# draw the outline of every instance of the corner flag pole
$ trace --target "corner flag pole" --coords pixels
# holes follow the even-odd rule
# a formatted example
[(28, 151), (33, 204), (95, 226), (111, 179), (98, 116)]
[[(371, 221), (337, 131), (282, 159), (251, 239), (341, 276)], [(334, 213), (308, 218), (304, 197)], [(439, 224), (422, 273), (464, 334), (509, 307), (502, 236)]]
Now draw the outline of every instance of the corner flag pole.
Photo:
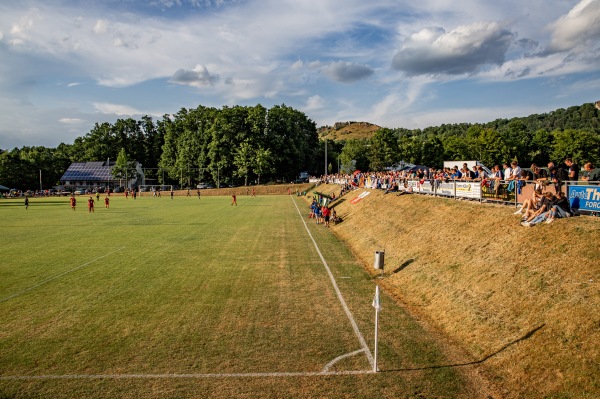
[(373, 372), (377, 373), (378, 369), (377, 365), (378, 347), (378, 316), (381, 309), (380, 302), (380, 294), (379, 287), (377, 284), (375, 294), (372, 305), (375, 309), (375, 344), (374, 351)]

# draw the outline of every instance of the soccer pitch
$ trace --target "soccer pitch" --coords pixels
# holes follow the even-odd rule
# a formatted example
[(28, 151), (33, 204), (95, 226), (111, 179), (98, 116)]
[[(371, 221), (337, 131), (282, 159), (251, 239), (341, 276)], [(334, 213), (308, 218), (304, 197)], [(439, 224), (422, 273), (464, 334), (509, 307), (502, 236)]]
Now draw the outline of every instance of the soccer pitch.
[(103, 207), (103, 195), (92, 214), (85, 207), (85, 197), (79, 197), (77, 210), (72, 212), (67, 198), (32, 199), (27, 211), (20, 200), (1, 200), (0, 209), (2, 224), (0, 274), (0, 397), (408, 397), (419, 394), (446, 397), (469, 396), (464, 381), (453, 367), (442, 367), (448, 363), (425, 333), (384, 295), (380, 320), (379, 373), (373, 373), (374, 311), (371, 305), (376, 282), (328, 230), (308, 219), (307, 202), (292, 196), (237, 197), (238, 206), (232, 206), (229, 197), (111, 198), (110, 209)]

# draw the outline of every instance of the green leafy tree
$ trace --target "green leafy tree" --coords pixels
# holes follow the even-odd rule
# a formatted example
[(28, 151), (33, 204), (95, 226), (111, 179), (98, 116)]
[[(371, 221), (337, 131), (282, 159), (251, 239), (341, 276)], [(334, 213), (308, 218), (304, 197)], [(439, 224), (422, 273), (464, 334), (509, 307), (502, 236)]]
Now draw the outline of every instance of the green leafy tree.
[(367, 157), (368, 144), (368, 140), (364, 139), (350, 139), (352, 140), (347, 140), (340, 154), (341, 166), (343, 173), (350, 173), (357, 169), (365, 171), (369, 166), (369, 161)]
[(274, 169), (273, 164), (273, 157), (269, 149), (261, 148), (259, 147), (255, 152), (253, 167), (254, 172), (258, 178), (257, 183), (260, 184), (260, 177), (266, 174), (272, 173)]
[(127, 185), (131, 179), (137, 178), (137, 172), (134, 166), (134, 162), (129, 161), (129, 159), (124, 148), (122, 148), (119, 152), (116, 160), (111, 172), (113, 177), (121, 180), (125, 179)]
[(249, 142), (245, 142), (240, 145), (236, 151), (234, 159), (234, 163), (236, 167), (235, 175), (239, 177), (244, 178), (244, 186), (247, 186), (248, 182), (248, 177), (252, 169), (252, 167), (255, 162), (255, 158), (254, 151), (252, 147)]
[(177, 172), (175, 167), (175, 163), (177, 158), (177, 144), (179, 135), (175, 125), (168, 115), (165, 116), (159, 125), (159, 129), (163, 131), (164, 143), (162, 146), (162, 154), (158, 165), (159, 169), (158, 178), (162, 185), (166, 183), (165, 175), (173, 179), (177, 179)]
[(563, 131), (553, 133), (555, 141), (551, 154), (551, 160), (559, 163), (568, 157), (572, 158), (575, 162), (581, 165), (586, 162), (592, 162), (597, 165), (600, 164), (600, 134), (594, 133), (584, 130), (567, 129)]
[(370, 146), (368, 156), (370, 164), (369, 165), (371, 170), (383, 170), (383, 168), (395, 165), (399, 160), (399, 154), (398, 139), (393, 130), (384, 128), (376, 131), (370, 142)]

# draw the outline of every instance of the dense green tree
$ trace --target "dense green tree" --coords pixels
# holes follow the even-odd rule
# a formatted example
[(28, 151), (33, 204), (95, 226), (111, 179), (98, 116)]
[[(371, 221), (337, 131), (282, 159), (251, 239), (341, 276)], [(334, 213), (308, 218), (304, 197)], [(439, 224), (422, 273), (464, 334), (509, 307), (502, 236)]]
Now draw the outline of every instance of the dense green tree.
[(428, 166), (437, 168), (441, 168), (443, 165), (445, 152), (442, 140), (438, 137), (432, 137), (427, 139), (422, 143), (421, 158), (418, 163)]
[(131, 161), (126, 152), (125, 148), (121, 148), (118, 154), (114, 165), (112, 169), (112, 176), (116, 179), (121, 180), (120, 185), (122, 185), (124, 179), (126, 186), (129, 181), (137, 177), (137, 172), (135, 166), (135, 161)]
[(341, 152), (340, 157), (343, 172), (347, 173), (351, 173), (356, 169), (364, 171), (368, 170), (369, 166), (369, 161), (367, 157), (368, 144), (368, 140), (364, 139), (362, 140), (352, 139), (347, 141)]
[(370, 170), (382, 170), (386, 167), (390, 167), (395, 165), (400, 160), (399, 153), (398, 139), (394, 132), (390, 129), (383, 128), (376, 131), (374, 135), (370, 141), (370, 145), (368, 153), (369, 163)]
[(551, 154), (551, 160), (559, 163), (568, 157), (572, 158), (576, 163), (582, 165), (586, 162), (592, 162), (597, 165), (600, 164), (600, 135), (583, 130), (566, 129), (568, 130), (553, 132), (555, 140)]
[(177, 171), (175, 167), (175, 163), (177, 158), (177, 144), (179, 136), (175, 123), (171, 120), (169, 116), (165, 115), (164, 119), (159, 124), (159, 130), (161, 130), (164, 138), (164, 142), (162, 146), (162, 151), (160, 160), (158, 164), (158, 179), (161, 184), (166, 184), (166, 178), (177, 179)]
[(234, 174), (239, 177), (244, 178), (244, 186), (248, 186), (248, 178), (252, 169), (252, 167), (255, 162), (255, 153), (253, 148), (249, 142), (245, 142), (240, 145), (236, 151), (234, 158), (234, 164), (236, 167)]
[(253, 171), (257, 176), (257, 184), (260, 184), (260, 177), (266, 174), (272, 173), (274, 169), (273, 164), (273, 157), (270, 150), (263, 148), (259, 147), (255, 152), (253, 167)]

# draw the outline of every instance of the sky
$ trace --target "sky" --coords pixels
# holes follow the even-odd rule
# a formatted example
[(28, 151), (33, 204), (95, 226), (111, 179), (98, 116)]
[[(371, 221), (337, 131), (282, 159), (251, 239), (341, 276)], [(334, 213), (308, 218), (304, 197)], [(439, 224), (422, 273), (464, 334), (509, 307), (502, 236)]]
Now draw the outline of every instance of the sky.
[(367, 121), (383, 127), (411, 129), (465, 122), (476, 123), (541, 113), (600, 100), (600, 0), (409, 0), (18, 0), (0, 0), (0, 149), (28, 146), (55, 147), (87, 134), (97, 123), (113, 123), (120, 118), (151, 116), (156, 120), (185, 108), (263, 104), (266, 108), (283, 104), (304, 112), (318, 127), (346, 121)]

